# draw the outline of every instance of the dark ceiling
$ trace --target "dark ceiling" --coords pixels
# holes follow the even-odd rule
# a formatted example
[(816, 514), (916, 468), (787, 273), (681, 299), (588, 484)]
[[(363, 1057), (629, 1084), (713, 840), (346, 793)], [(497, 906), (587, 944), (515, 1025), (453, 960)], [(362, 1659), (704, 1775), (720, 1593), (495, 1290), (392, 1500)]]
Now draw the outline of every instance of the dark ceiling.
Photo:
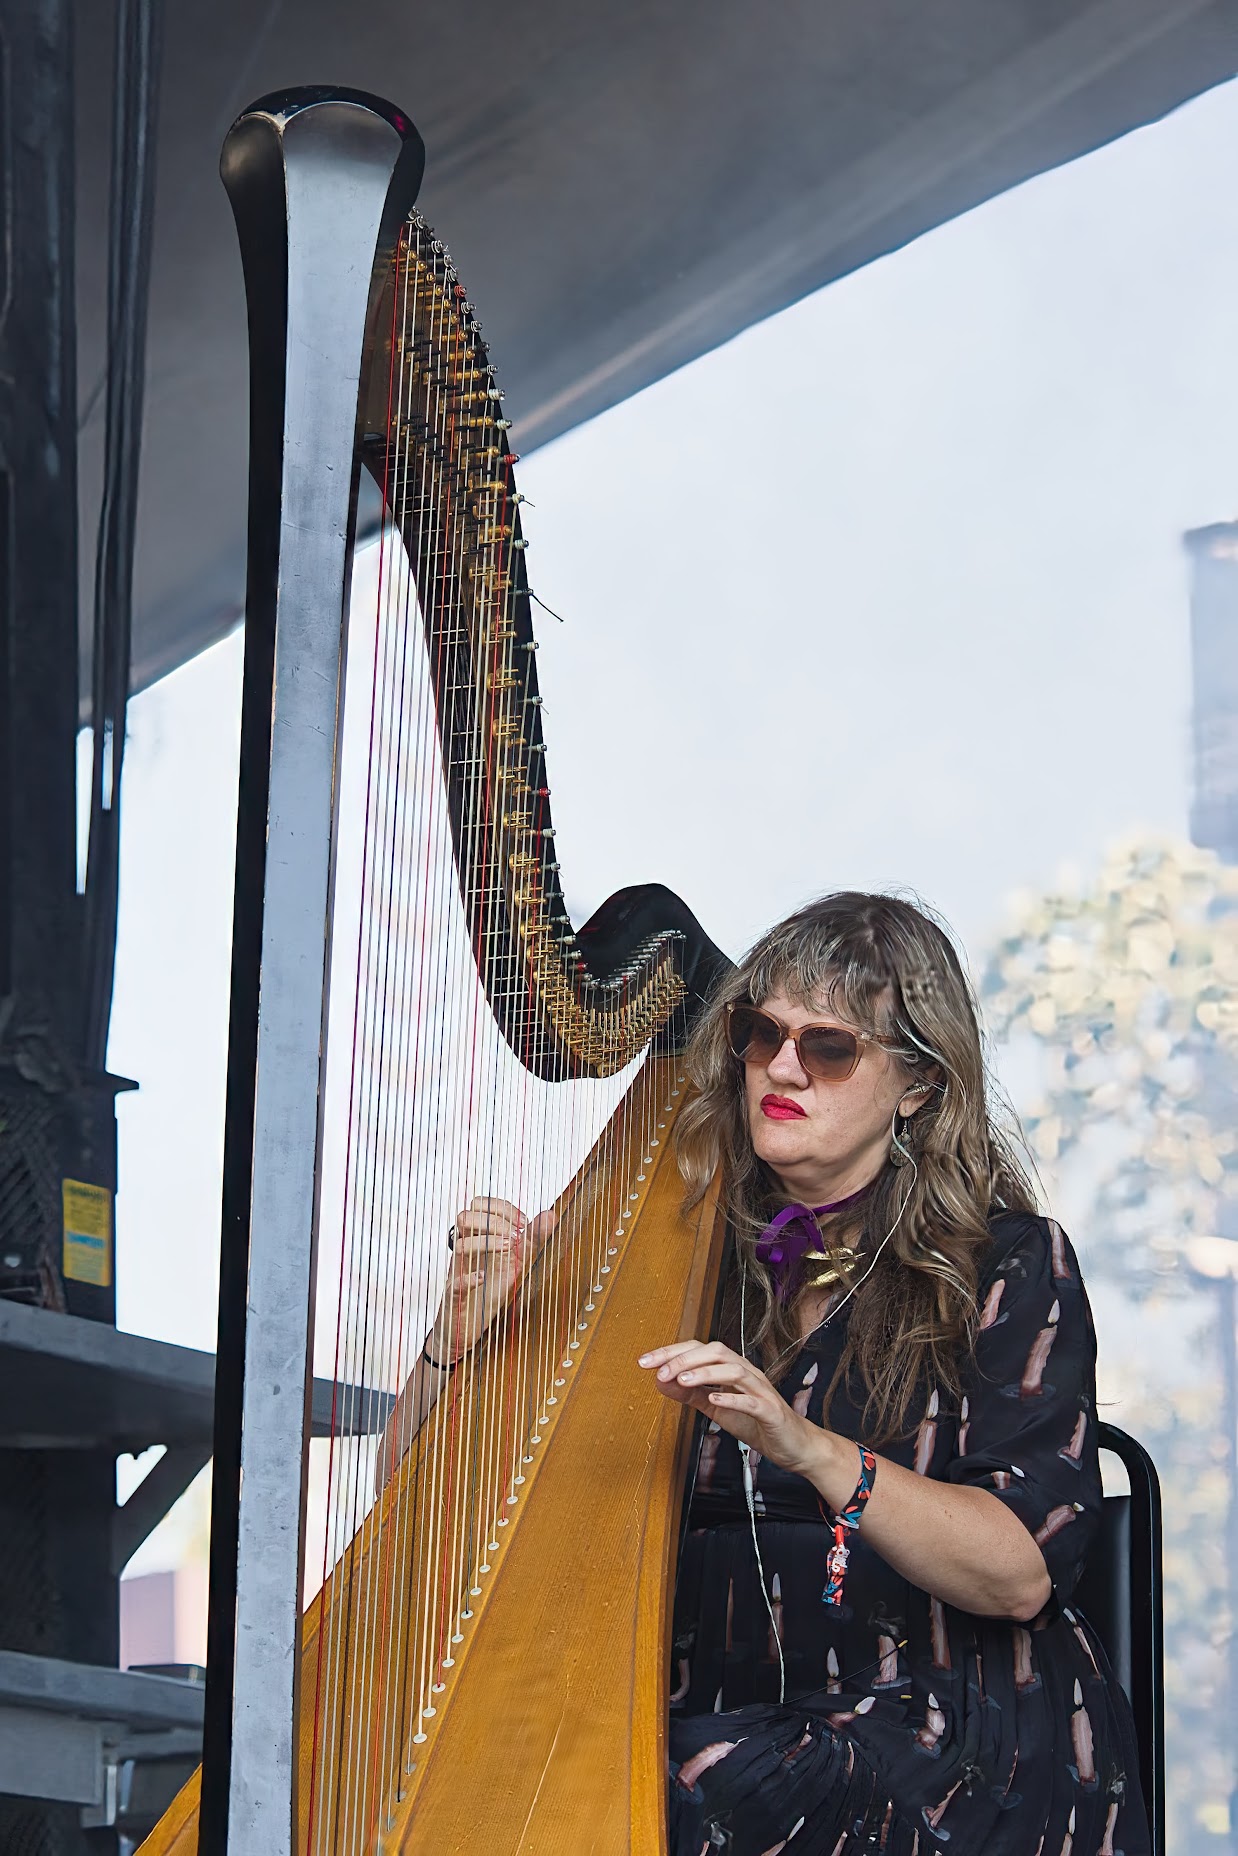
[[(1034, 173), (1063, 162), (1163, 113), (1238, 70), (1238, 10), (1231, 0), (608, 0), (370, 0), (181, 0), (167, 6), (142, 500), (139, 521), (133, 683), (141, 687), (221, 635), (239, 616), (243, 582), (246, 378), (243, 301), (230, 212), (216, 173), (219, 145), (232, 118), (255, 96), (292, 85), (325, 81), (384, 93), (414, 117), (429, 151), (421, 209), (448, 243), (483, 321), (525, 452), (586, 419), (785, 305)], [(92, 536), (102, 448), (102, 309), (105, 285), (111, 53), (109, 8), (79, 9), (79, 281), (85, 534)]]

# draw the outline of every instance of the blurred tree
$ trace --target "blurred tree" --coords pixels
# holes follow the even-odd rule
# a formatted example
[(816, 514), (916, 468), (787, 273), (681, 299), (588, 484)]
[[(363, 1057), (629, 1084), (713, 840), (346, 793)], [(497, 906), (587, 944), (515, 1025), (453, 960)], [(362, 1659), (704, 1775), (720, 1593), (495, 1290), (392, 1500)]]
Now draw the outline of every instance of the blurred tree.
[(1238, 1849), (1233, 1746), (1238, 1736), (1238, 1395), (1234, 1324), (1238, 1240), (1238, 870), (1190, 844), (1138, 841), (1115, 846), (1091, 888), (1016, 899), (1011, 925), (990, 955), (978, 987), (988, 1028), (1015, 1069), (1030, 1077), (1017, 1104), (1032, 1153), (1059, 1182), (1069, 1177), (1074, 1205), (1087, 1208), (1081, 1248), (1094, 1290), (1109, 1285), (1151, 1312), (1179, 1300), (1176, 1326), (1201, 1341), (1211, 1328), (1215, 1369), (1184, 1385), (1146, 1359), (1116, 1363), (1123, 1382), (1122, 1421), (1154, 1452), (1164, 1485), (1170, 1847), (1182, 1853)]

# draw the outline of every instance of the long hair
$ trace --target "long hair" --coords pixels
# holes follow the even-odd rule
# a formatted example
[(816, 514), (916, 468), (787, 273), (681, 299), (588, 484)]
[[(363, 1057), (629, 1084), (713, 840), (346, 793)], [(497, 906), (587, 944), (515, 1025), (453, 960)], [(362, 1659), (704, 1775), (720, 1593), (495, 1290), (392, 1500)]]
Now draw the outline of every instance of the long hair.
[(976, 1326), (978, 1265), (989, 1240), (988, 1217), (996, 1209), (1036, 1211), (1034, 1193), (1009, 1141), (995, 1125), (975, 1003), (949, 935), (925, 910), (892, 895), (843, 892), (813, 902), (768, 931), (726, 978), (693, 1029), (685, 1060), (693, 1093), (678, 1117), (677, 1152), (690, 1206), (699, 1203), (716, 1172), (735, 1243), (737, 1267), (723, 1305), (723, 1333), (739, 1338), (735, 1278), (742, 1273), (747, 1307), (744, 1343), (776, 1380), (798, 1348), (803, 1292), (780, 1303), (770, 1273), (755, 1254), (756, 1239), (788, 1196), (752, 1148), (742, 1066), (728, 1048), (724, 1012), (733, 1000), (760, 1005), (779, 991), (808, 1008), (830, 1010), (883, 1040), (912, 1087), (921, 1080), (929, 1092), (899, 1138), (913, 1153), (916, 1167), (886, 1164), (853, 1215), (859, 1256), (872, 1258), (887, 1233), (894, 1233), (850, 1303), (847, 1343), (825, 1406), (842, 1377), (854, 1368), (863, 1390), (865, 1435), (878, 1444), (906, 1434), (913, 1411), (930, 1390), (957, 1402)]

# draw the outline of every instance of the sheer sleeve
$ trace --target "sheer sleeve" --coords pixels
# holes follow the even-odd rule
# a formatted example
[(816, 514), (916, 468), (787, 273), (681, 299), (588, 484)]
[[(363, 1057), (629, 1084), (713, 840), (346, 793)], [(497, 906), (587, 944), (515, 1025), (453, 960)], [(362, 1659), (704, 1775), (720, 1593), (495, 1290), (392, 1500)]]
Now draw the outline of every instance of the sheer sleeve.
[(991, 1490), (1023, 1522), (1041, 1547), (1057, 1599), (1064, 1603), (1076, 1583), (1102, 1504), (1095, 1405), (1095, 1331), (1076, 1256), (1062, 1228), (1049, 1219), (1010, 1215), (994, 1223), (995, 1250), (981, 1282), (982, 1312), (955, 1457), (945, 1470), (947, 1480)]

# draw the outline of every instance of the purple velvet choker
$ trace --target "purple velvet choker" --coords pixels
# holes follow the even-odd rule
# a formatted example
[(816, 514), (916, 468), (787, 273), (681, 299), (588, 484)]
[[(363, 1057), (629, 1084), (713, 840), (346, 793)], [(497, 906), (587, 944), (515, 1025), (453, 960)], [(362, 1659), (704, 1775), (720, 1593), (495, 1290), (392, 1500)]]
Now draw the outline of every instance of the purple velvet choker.
[(786, 1301), (806, 1254), (821, 1252), (822, 1238), (816, 1221), (819, 1217), (840, 1211), (862, 1200), (871, 1190), (871, 1183), (839, 1201), (813, 1207), (797, 1203), (784, 1207), (765, 1228), (755, 1245), (755, 1256), (771, 1269), (779, 1301)]

